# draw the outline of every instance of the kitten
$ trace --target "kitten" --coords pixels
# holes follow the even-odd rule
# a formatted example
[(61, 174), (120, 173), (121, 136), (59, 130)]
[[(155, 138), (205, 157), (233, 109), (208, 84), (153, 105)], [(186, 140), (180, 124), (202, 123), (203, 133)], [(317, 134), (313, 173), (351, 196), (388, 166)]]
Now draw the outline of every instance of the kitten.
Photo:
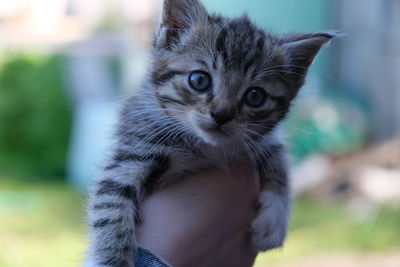
[(104, 170), (90, 198), (89, 219), (91, 226), (91, 256), (98, 266), (117, 267), (133, 267), (136, 247), (135, 238), (135, 224), (140, 220), (140, 202), (155, 190), (178, 178), (208, 168), (226, 166), (244, 160), (251, 160), (257, 171), (262, 187), (259, 200), (261, 204), (258, 214), (252, 224), (252, 244), (259, 252), (282, 246), (286, 235), (289, 213), (288, 179), (284, 148), (280, 140), (277, 126), (287, 113), (291, 103), (303, 83), (308, 68), (321, 47), (333, 37), (333, 33), (322, 33), (275, 36), (264, 31), (252, 24), (246, 16), (232, 19), (209, 14), (198, 0), (164, 0), (161, 26), (155, 37), (152, 61), (150, 72), (139, 93), (128, 100), (122, 112), (117, 134), (117, 144), (108, 165)]

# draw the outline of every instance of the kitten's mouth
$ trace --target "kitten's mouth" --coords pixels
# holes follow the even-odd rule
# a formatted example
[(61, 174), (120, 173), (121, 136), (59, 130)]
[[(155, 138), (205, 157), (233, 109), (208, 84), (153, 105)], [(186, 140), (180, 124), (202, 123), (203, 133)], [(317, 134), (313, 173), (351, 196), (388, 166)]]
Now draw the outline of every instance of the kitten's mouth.
[(209, 144), (218, 146), (219, 145), (223, 145), (231, 142), (231, 137), (225, 130), (220, 127), (199, 127), (198, 135), (207, 143)]
[(222, 127), (213, 127), (211, 128), (202, 128), (202, 130), (211, 134), (215, 134), (222, 135), (228, 137), (228, 134), (222, 129), (220, 128)]
[(228, 130), (225, 125), (221, 126), (217, 124), (212, 120), (207, 120), (203, 118), (194, 116), (196, 113), (190, 113), (189, 117), (194, 129), (195, 134), (206, 143), (215, 146), (219, 146), (224, 145), (232, 141), (232, 134)]

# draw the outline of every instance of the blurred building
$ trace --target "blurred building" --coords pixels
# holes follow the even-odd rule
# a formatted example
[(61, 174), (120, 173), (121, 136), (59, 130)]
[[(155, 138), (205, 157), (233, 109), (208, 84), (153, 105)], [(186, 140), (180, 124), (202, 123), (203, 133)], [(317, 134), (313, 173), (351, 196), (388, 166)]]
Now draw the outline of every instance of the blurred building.
[(349, 1), (341, 0), (334, 3), (336, 17), (340, 29), (346, 34), (338, 44), (339, 50), (336, 68), (338, 75), (338, 79), (360, 95), (364, 96), (370, 101), (373, 115), (369, 120), (373, 127), (371, 127), (374, 140), (381, 142), (395, 137), (399, 138), (400, 134), (400, 33), (400, 1), (390, 0), (355, 0)]

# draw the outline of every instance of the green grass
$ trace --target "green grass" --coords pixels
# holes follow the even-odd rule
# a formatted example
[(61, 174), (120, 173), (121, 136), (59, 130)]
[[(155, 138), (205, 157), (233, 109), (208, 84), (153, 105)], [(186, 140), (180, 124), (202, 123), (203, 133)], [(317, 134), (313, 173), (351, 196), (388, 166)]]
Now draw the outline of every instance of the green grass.
[(5, 267), (44, 267), (48, 266), (63, 267), (81, 266), (85, 247), (85, 230), (83, 220), (83, 197), (71, 190), (63, 184), (25, 184), (0, 181), (0, 266)]
[(384, 207), (369, 213), (365, 213), (354, 211), (350, 211), (338, 204), (319, 204), (306, 199), (300, 199), (295, 201), (290, 232), (284, 248), (263, 254), (258, 257), (256, 267), (266, 266), (270, 263), (281, 262), (295, 259), (317, 254), (343, 254), (359, 252), (360, 253), (375, 253), (386, 252), (391, 250), (400, 249), (400, 209)]
[[(60, 183), (45, 184), (41, 183), (32, 184), (16, 182), (0, 176), (0, 267), (66, 267), (81, 266), (85, 251), (85, 232), (83, 207), (84, 203), (84, 197), (70, 189), (66, 184)], [(400, 210), (384, 208), (369, 216), (361, 217), (353, 212), (348, 212), (339, 205), (321, 205), (306, 199), (302, 199), (295, 202), (290, 234), (284, 248), (258, 256), (256, 267), (267, 266), (273, 263), (296, 259), (315, 254), (365, 252), (382, 252), (400, 248)]]

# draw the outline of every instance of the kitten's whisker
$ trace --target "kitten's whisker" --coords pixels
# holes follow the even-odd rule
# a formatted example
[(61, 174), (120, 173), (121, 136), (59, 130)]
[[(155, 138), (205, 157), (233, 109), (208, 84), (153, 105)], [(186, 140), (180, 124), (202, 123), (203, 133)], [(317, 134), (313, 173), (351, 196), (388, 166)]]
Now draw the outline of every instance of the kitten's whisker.
[[(161, 125), (160, 129), (161, 128), (163, 130), (161, 134), (162, 134), (162, 136), (155, 144), (155, 145), (159, 145), (158, 144), (166, 139), (170, 132), (171, 131), (176, 130), (176, 125), (172, 124), (168, 125)], [(144, 139), (146, 143), (150, 140), (151, 140), (155, 137), (161, 133), (157, 130), (155, 130), (154, 132), (153, 130), (153, 135), (150, 135)], [(152, 143), (151, 145), (153, 145)]]
[[(252, 150), (251, 146), (246, 139), (246, 136), (242, 136), (245, 138), (241, 140), (243, 141), (242, 142), (251, 162), (252, 167), (255, 174), (259, 174), (258, 169), (256, 156), (254, 152)], [(258, 176), (256, 180), (258, 188), (260, 188), (260, 179), (259, 175), (256, 176)]]
[(277, 52), (278, 47), (281, 47), (278, 44), (280, 43), (284, 35), (282, 34), (285, 29), (286, 28), (289, 21), (290, 16), (293, 8), (294, 2), (294, 0), (291, 0), (290, 7), (287, 14), (284, 24), (282, 28), (275, 46), (274, 49), (271, 54), (267, 62), (270, 62), (275, 56)]
[(271, 71), (268, 71), (260, 73), (259, 75), (264, 76), (270, 75), (283, 73), (285, 74), (289, 74), (301, 77), (306, 77), (304, 76), (306, 75), (302, 74), (296, 72), (285, 70), (275, 70)]
[[(158, 131), (162, 129), (165, 130), (175, 126), (173, 124), (168, 126), (164, 125), (160, 125), (154, 129), (151, 133), (144, 138), (132, 148), (132, 150), (136, 150), (137, 147), (139, 147), (139, 145), (142, 145), (157, 136), (159, 133)], [(124, 143), (133, 137), (137, 135), (136, 134), (146, 131), (150, 128), (151, 128), (155, 125), (148, 125), (148, 128), (142, 129), (144, 128), (139, 128), (138, 131), (134, 131), (129, 134), (131, 135), (129, 135), (124, 138), (123, 138), (121, 142)]]
[(256, 132), (246, 128), (242, 129), (245, 130), (245, 131), (254, 135), (257, 137), (259, 137), (262, 141), (265, 137), (265, 135), (262, 135)]
[(195, 110), (194, 109), (194, 113), (198, 116), (199, 116), (208, 120), (211, 120), (211, 117), (203, 114)]
[[(251, 148), (255, 149), (258, 153), (256, 154), (260, 155), (259, 158), (262, 162), (263, 163), (262, 166), (265, 167), (271, 172), (273, 171), (272, 164), (270, 161), (269, 156), (266, 152), (259, 147), (253, 140), (247, 137), (246, 138), (246, 139)], [(267, 176), (266, 178), (268, 178)]]

